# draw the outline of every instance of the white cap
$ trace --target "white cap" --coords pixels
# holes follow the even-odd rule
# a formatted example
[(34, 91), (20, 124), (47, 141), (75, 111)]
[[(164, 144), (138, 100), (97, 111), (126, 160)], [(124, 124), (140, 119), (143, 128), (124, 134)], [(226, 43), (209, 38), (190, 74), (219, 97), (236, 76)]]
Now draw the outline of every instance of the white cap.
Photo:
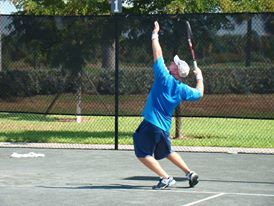
[(178, 55), (175, 55), (174, 58), (174, 63), (177, 65), (178, 69), (178, 70), (180, 77), (187, 77), (189, 73), (190, 69), (188, 64), (184, 61), (179, 58)]

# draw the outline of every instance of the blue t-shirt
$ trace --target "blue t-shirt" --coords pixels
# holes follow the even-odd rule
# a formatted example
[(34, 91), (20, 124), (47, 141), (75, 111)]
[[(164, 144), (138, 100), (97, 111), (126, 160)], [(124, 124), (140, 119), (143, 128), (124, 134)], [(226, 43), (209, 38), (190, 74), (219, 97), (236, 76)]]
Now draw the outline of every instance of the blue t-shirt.
[(159, 57), (154, 63), (153, 67), (154, 77), (154, 82), (151, 90), (147, 98), (146, 104), (144, 110), (142, 114), (145, 120), (162, 129), (167, 132), (169, 132), (171, 126), (172, 116), (175, 109), (177, 105), (183, 101), (198, 101), (201, 97), (201, 93), (199, 89), (189, 87), (189, 86), (174, 78), (169, 72), (164, 62), (163, 57)]

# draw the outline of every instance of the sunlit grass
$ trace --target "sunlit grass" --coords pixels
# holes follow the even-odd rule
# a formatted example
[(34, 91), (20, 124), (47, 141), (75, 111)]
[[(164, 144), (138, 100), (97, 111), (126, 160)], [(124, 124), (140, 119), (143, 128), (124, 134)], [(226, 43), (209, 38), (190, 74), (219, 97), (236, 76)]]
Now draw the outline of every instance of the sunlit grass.
[[(75, 116), (59, 116), (55, 115), (49, 116), (30, 114), (16, 114), (0, 113), (0, 120), (1, 129), (0, 134), (0, 142), (28, 142), (51, 143), (67, 143), (90, 144), (114, 144), (115, 132), (115, 121), (114, 117), (92, 116), (82, 118), (82, 123), (77, 123)], [(171, 139), (174, 146), (217, 146), (240, 147), (274, 148), (274, 120), (254, 120), (236, 119), (214, 118), (182, 118), (182, 139)], [(119, 144), (132, 144), (132, 134), (138, 126), (142, 119), (141, 117), (119, 117)], [(173, 122), (171, 130), (171, 137), (174, 137), (175, 131), (175, 122)]]

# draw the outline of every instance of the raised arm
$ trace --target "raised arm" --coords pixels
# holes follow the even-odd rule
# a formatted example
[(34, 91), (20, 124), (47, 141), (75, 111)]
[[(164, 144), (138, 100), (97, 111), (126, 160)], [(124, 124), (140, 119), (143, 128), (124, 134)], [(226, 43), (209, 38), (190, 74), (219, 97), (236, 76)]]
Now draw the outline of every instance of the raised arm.
[(157, 21), (155, 21), (154, 24), (154, 29), (152, 33), (152, 44), (153, 56), (154, 62), (160, 57), (162, 56), (162, 50), (159, 42), (158, 33), (160, 29), (159, 25)]
[(202, 97), (204, 94), (204, 89), (203, 76), (201, 71), (197, 66), (194, 71), (194, 73), (196, 76), (197, 83), (196, 84), (196, 88), (200, 90)]

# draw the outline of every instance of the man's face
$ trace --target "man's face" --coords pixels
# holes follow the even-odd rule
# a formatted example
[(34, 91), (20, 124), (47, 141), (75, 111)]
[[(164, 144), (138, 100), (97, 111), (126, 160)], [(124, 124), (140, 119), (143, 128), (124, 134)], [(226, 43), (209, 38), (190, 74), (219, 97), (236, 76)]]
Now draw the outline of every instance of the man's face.
[(168, 69), (170, 73), (170, 74), (175, 75), (173, 74), (178, 74), (178, 68), (176, 64), (172, 61), (169, 66)]
[(178, 72), (178, 68), (176, 64), (172, 61), (169, 66), (168, 69), (171, 75), (173, 75), (176, 79), (180, 79), (179, 73)]

